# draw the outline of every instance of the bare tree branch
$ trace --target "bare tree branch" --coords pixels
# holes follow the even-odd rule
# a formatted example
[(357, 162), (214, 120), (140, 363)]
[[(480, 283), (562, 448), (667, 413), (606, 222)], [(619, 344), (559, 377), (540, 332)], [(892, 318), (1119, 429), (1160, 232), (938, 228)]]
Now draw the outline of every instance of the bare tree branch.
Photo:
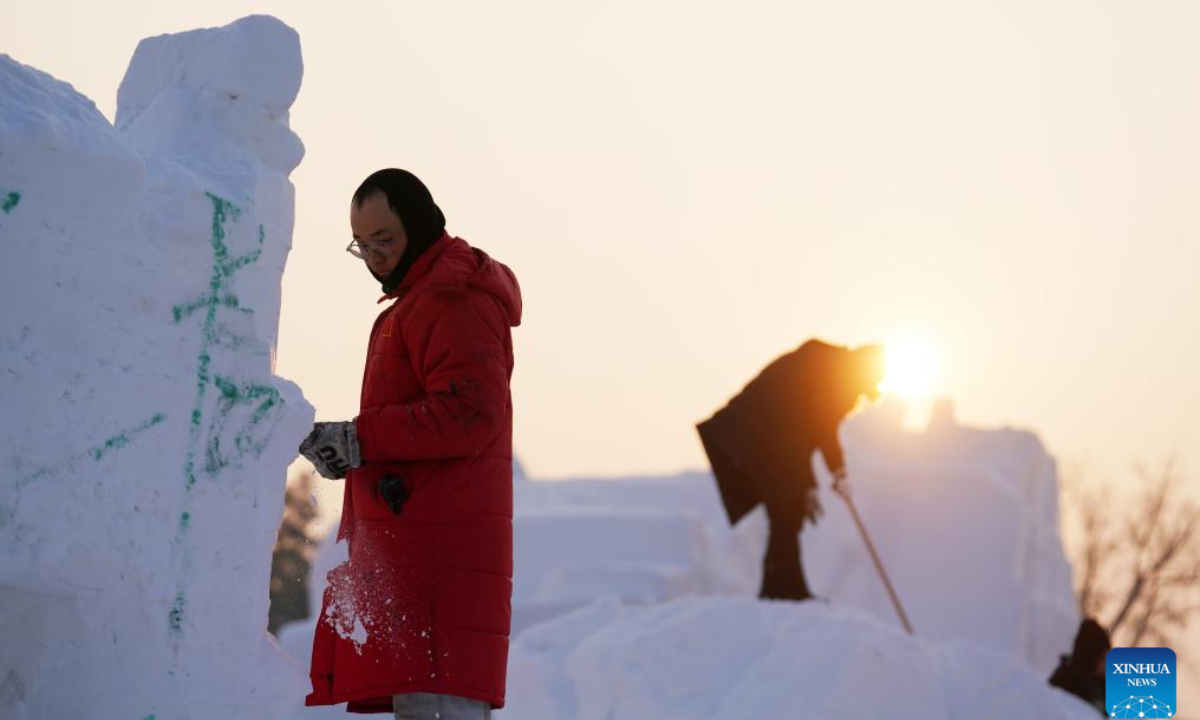
[(1144, 642), (1162, 642), (1168, 637), (1165, 631), (1183, 628), (1200, 607), (1200, 508), (1180, 497), (1181, 477), (1179, 465), (1172, 457), (1154, 471), (1138, 468), (1134, 502), (1114, 503), (1109, 487), (1087, 487), (1076, 477), (1064, 483), (1064, 513), (1069, 513), (1081, 535), (1073, 553), (1079, 609), (1086, 617), (1111, 618), (1107, 625), (1112, 636), (1120, 634), (1129, 646)]

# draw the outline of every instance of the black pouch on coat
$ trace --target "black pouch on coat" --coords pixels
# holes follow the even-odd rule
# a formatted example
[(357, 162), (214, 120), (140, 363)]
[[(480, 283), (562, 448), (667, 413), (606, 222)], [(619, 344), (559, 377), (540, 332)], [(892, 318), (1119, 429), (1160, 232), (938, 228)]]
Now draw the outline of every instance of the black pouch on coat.
[(387, 474), (382, 477), (378, 484), (378, 491), (380, 496), (395, 516), (400, 514), (409, 496), (403, 481), (395, 475)]

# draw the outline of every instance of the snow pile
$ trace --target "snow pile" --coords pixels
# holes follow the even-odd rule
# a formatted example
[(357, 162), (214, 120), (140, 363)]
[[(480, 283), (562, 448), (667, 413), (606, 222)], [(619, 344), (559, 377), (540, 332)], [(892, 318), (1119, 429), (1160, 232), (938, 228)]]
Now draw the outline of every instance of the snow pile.
[(509, 703), (502, 715), (529, 720), (620, 718), (624, 720), (747, 720), (758, 718), (889, 720), (904, 718), (968, 720), (1025, 717), (1044, 719), (1094, 720), (1096, 709), (1047, 685), (1044, 677), (1014, 664), (1002, 655), (965, 643), (928, 643), (853, 611), (812, 603), (757, 602), (746, 598), (696, 598), (648, 607), (626, 608), (614, 599), (602, 600), (556, 620), (528, 630), (514, 646), (510, 655)]
[(280, 718), (301, 702), (308, 687), (302, 671), (265, 636), (271, 551), (282, 510), (285, 471), (314, 414), (297, 387), (272, 375), (281, 276), (291, 241), (294, 194), (287, 176), (300, 161), (304, 148), (288, 127), (287, 109), (297, 94), (302, 73), (298, 35), (275, 19), (252, 16), (224, 28), (149, 39), (140, 44), (120, 89), (116, 129), (72, 87), (0, 55), (0, 239), (6, 252), (0, 279), (2, 378), (0, 382), (0, 450), (6, 467), (0, 486), (0, 712), (3, 718)]
[[(1058, 534), (1056, 465), (1033, 434), (1008, 430), (980, 430), (958, 426), (944, 411), (924, 434), (903, 431), (901, 406), (885, 405), (854, 416), (843, 428), (844, 447), (857, 506), (918, 635), (928, 640), (966, 640), (1003, 654), (1047, 674), (1070, 646), (1078, 623), (1068, 564)], [(672, 478), (522, 483), (516, 486), (514, 624), (516, 631), (607, 594), (636, 605), (699, 594), (757, 594), (767, 525), (761, 509), (730, 530), (710, 473), (686, 473)], [(841, 606), (855, 607), (895, 625), (898, 618), (845, 504), (828, 490), (831, 482), (818, 455), (814, 455), (825, 515), (802, 534), (802, 550), (812, 590)]]
[(753, 718), (1094, 718), (1096, 710), (1045, 683), (1060, 653), (1069, 651), (1078, 619), (1057, 525), (1057, 481), (1054, 461), (1030, 432), (961, 428), (944, 408), (924, 434), (902, 430), (903, 407), (883, 405), (851, 418), (842, 433), (856, 504), (915, 627), (915, 637), (904, 634), (846, 506), (828, 491), (830, 479), (815, 455), (825, 515), (801, 537), (811, 585), (831, 603), (755, 602), (766, 532), (762, 510), (729, 529), (710, 474), (690, 473), (671, 478), (527, 483), (516, 488), (514, 626), (524, 628), (510, 650), (508, 714), (519, 718), (728, 719)]

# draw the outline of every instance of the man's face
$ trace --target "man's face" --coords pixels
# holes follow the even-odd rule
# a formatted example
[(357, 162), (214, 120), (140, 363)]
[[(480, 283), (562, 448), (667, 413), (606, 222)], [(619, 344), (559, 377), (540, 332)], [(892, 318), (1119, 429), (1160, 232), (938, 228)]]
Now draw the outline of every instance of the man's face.
[(360, 207), (351, 202), (350, 222), (353, 238), (366, 252), (364, 260), (369, 268), (376, 276), (387, 277), (396, 267), (408, 243), (408, 239), (400, 218), (388, 205), (387, 198), (383, 193), (375, 193), (367, 198)]

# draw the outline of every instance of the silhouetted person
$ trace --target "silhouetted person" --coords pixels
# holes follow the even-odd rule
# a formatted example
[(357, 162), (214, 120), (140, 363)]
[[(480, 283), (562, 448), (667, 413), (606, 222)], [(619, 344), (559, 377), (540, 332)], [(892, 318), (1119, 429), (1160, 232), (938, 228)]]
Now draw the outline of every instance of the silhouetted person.
[(1096, 708), (1106, 716), (1105, 663), (1107, 653), (1112, 647), (1110, 638), (1106, 630), (1093, 619), (1085, 619), (1081, 623), (1074, 642), (1073, 652), (1070, 656), (1062, 655), (1060, 664), (1049, 680), (1050, 685), (1058, 687), (1079, 697)]
[(837, 434), (840, 422), (856, 405), (861, 394), (875, 400), (883, 373), (883, 351), (874, 344), (852, 350), (812, 339), (771, 363), (719, 412), (697, 426), (731, 524), (735, 524), (761, 502), (765, 505), (770, 525), (760, 598), (803, 600), (812, 597), (801, 564), (799, 533), (805, 519), (815, 522), (821, 511), (816, 495), (816, 483), (811, 464), (813, 451), (819, 449), (838, 489), (844, 485), (845, 472), (843, 455)]

